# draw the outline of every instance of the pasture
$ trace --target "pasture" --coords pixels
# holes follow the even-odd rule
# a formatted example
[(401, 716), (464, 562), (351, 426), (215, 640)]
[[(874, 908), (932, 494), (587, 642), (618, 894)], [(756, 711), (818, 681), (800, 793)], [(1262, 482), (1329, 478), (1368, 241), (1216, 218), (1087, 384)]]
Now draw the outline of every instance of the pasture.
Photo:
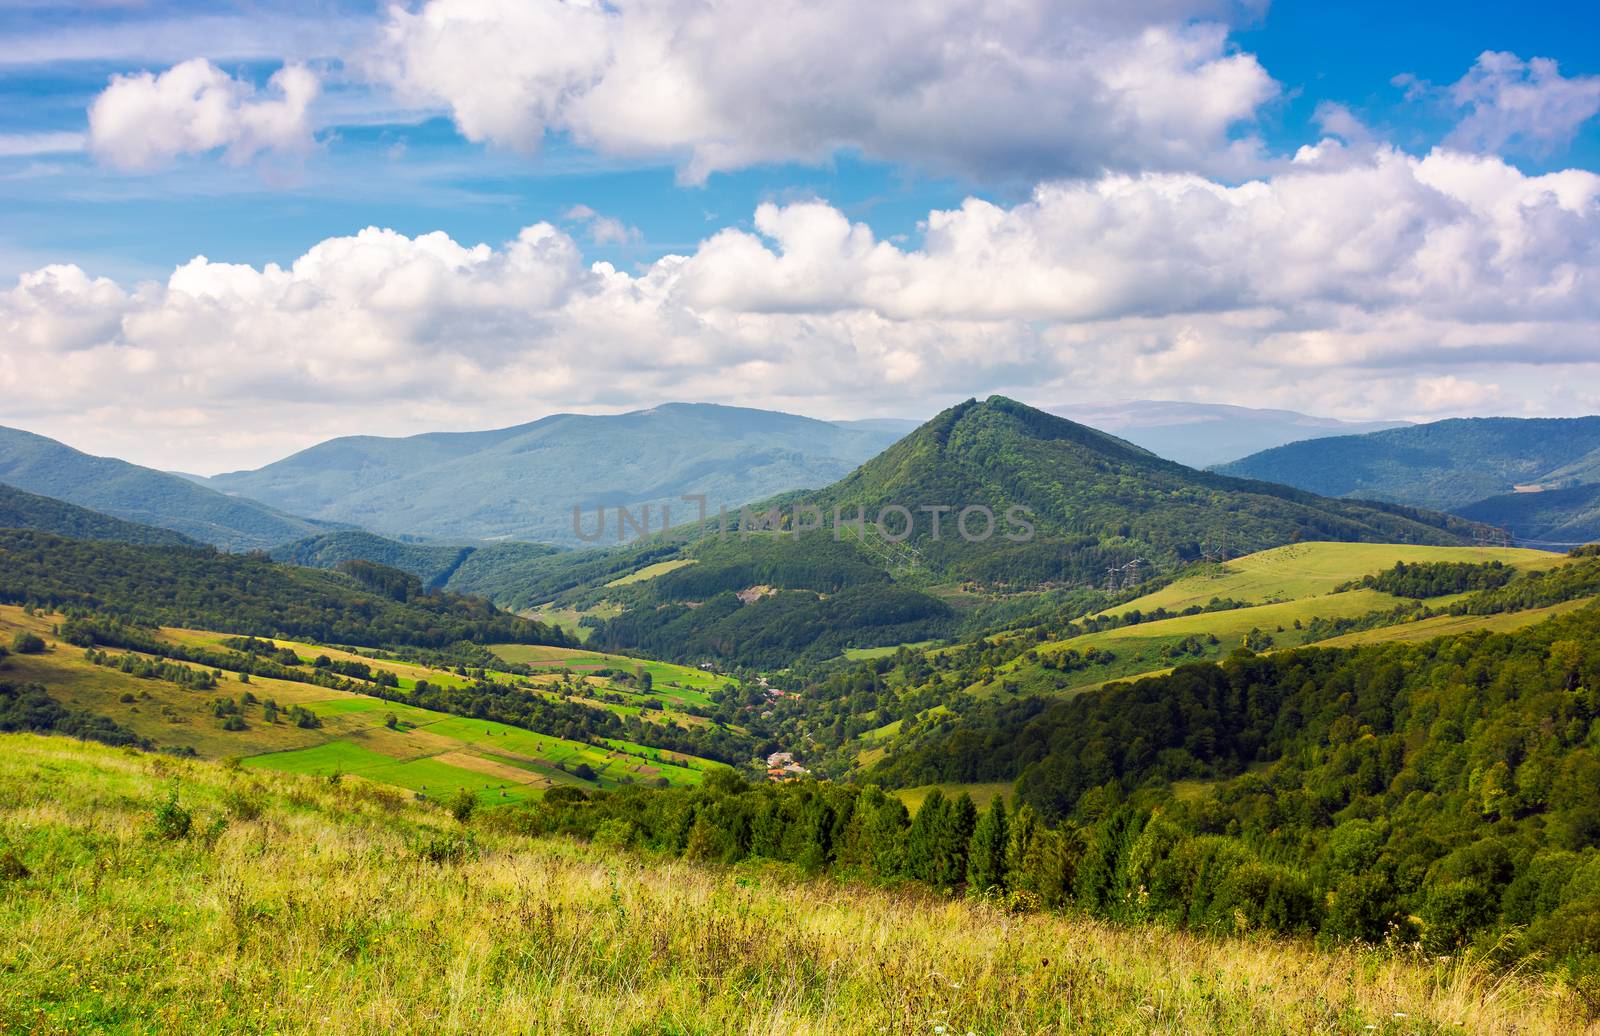
[(641, 568), (629, 574), (613, 580), (604, 585), (609, 588), (627, 586), (653, 579), (665, 574), (698, 563), (696, 558), (678, 558), (654, 563)]
[(1243, 556), (1179, 579), (1156, 591), (1101, 613), (1119, 616), (1133, 610), (1148, 612), (1163, 608), (1176, 613), (1192, 606), (1204, 606), (1215, 597), (1259, 604), (1288, 602), (1331, 593), (1338, 586), (1381, 571), (1401, 561), (1408, 563), (1448, 561), (1482, 563), (1498, 560), (1521, 571), (1544, 570), (1567, 562), (1563, 555), (1523, 548), (1415, 546), (1411, 545), (1328, 542), (1303, 542)]

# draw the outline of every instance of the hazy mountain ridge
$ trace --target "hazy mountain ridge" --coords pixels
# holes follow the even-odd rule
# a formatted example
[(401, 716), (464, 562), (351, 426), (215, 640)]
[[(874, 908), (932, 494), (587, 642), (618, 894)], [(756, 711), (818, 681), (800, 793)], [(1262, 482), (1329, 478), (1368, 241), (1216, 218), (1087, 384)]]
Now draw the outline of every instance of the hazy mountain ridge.
[(177, 476), (113, 458), (92, 456), (57, 441), (22, 430), (0, 427), (0, 481), (25, 491), (89, 509), (123, 520), (178, 532), (190, 538), (232, 550), (260, 549), (336, 528), (336, 524), (304, 519), (253, 500), (233, 497)]
[(255, 471), (229, 473), (210, 480), (211, 486), (322, 518), (350, 522), (389, 535), (405, 533), (448, 539), (515, 539), (575, 545), (582, 542), (572, 530), (572, 507), (649, 506), (658, 523), (662, 505), (670, 507), (677, 521), (693, 518), (697, 508), (680, 497), (703, 495), (711, 512), (782, 492), (832, 482), (894, 440), (894, 430), (848, 428), (794, 415), (705, 404), (670, 404), (622, 415), (598, 416), (564, 414), (505, 429), (467, 433), (432, 433), (399, 439), (359, 437), (332, 440)]
[(1600, 536), (1590, 487), (1600, 482), (1600, 417), (1575, 418), (1464, 418), (1374, 433), (1301, 442), (1263, 452), (1214, 469), (1224, 473), (1272, 480), (1332, 496), (1378, 499), (1452, 511), (1472, 519), (1510, 527), (1515, 537), (1526, 540), (1579, 541)]
[(200, 546), (200, 542), (173, 531), (128, 521), (52, 498), (31, 493), (0, 483), (0, 528), (32, 529), (77, 539), (114, 541), (140, 545), (163, 546)]
[(1405, 421), (1352, 421), (1314, 416), (1287, 410), (1251, 408), (1237, 405), (1148, 400), (1068, 404), (1043, 407), (1046, 411), (1111, 433), (1167, 459), (1198, 468), (1224, 463), (1276, 446), (1315, 438), (1356, 434), (1407, 426)]

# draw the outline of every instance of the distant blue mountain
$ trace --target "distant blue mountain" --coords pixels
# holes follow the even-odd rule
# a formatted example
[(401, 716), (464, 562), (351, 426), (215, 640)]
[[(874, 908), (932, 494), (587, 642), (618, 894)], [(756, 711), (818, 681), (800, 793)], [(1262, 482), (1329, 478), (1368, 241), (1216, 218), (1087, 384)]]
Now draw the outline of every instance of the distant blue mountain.
[(1311, 416), (1287, 410), (1259, 409), (1232, 405), (1144, 400), (1070, 404), (1043, 408), (1053, 413), (1114, 434), (1164, 458), (1203, 469), (1288, 443), (1324, 437), (1364, 433), (1406, 426), (1406, 421), (1357, 422)]
[(135, 523), (178, 532), (190, 538), (234, 551), (263, 548), (332, 530), (338, 526), (299, 518), (250, 499), (237, 499), (177, 476), (112, 458), (91, 456), (47, 437), (16, 429), (0, 427), (0, 483)]
[(696, 517), (696, 507), (680, 498), (703, 494), (711, 513), (795, 489), (819, 487), (837, 480), (900, 437), (901, 427), (855, 427), (770, 411), (705, 404), (674, 403), (624, 414), (604, 416), (561, 414), (509, 428), (463, 433), (430, 433), (400, 438), (357, 436), (330, 440), (259, 469), (220, 475), (206, 481), (208, 486), (319, 519), (351, 523), (386, 535), (413, 535), (448, 540), (523, 540), (569, 545), (581, 542), (572, 532), (572, 507), (650, 506), (656, 523), (665, 504), (677, 522)]

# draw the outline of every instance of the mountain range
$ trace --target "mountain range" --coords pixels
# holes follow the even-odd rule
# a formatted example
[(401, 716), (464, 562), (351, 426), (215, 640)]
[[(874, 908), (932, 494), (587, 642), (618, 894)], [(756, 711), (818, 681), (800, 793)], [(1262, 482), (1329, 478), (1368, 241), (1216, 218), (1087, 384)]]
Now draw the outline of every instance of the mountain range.
[(1312, 416), (1288, 410), (1248, 408), (1243, 406), (1169, 401), (1135, 400), (1098, 403), (1077, 403), (1042, 407), (1048, 412), (1111, 433), (1167, 459), (1198, 468), (1220, 464), (1283, 444), (1331, 436), (1353, 435), (1406, 426), (1407, 422), (1391, 421), (1358, 422)]
[[(352, 524), (381, 533), (460, 541), (514, 539), (578, 546), (582, 541), (573, 533), (571, 509), (610, 506), (672, 508), (681, 520), (694, 506), (681, 501), (684, 495), (704, 495), (710, 512), (789, 491), (828, 485), (917, 427), (919, 422), (889, 418), (829, 422), (775, 412), (706, 404), (671, 403), (645, 410), (606, 416), (562, 414), (502, 429), (393, 438), (358, 436), (330, 440), (257, 470), (226, 473), (204, 481), (207, 486), (311, 517)], [(1202, 404), (1137, 401), (1056, 408), (1067, 416), (1114, 432), (1163, 456), (1198, 466), (1301, 437), (1393, 426), (1389, 424), (1354, 424), (1288, 412)]]
[(1559, 545), (1600, 539), (1600, 417), (1538, 419), (1492, 418), (1454, 419), (1360, 435), (1300, 442), (1268, 450), (1216, 468), (1221, 473), (1279, 482), (1329, 496), (1381, 500), (1449, 511), (1496, 526), (1507, 526), (1519, 541)]
[[(596, 565), (589, 577), (562, 584), (563, 568), (595, 564), (596, 551), (549, 558), (517, 591), (572, 608), (608, 607), (590, 643), (691, 662), (710, 657), (726, 664), (779, 665), (787, 659), (828, 657), (852, 646), (912, 641), (951, 634), (978, 599), (950, 593), (958, 585), (992, 602), (1022, 591), (1073, 590), (1132, 584), (1203, 558), (1236, 555), (1302, 540), (1440, 544), (1468, 543), (1477, 528), (1461, 518), (1390, 504), (1328, 499), (1288, 487), (1193, 470), (1105, 433), (998, 396), (952, 406), (834, 484), (817, 491), (788, 493), (753, 506), (736, 529), (695, 539), (660, 535), (627, 549), (634, 568), (648, 566), (649, 577), (629, 583), (611, 566)], [(833, 524), (834, 515), (885, 521), (883, 534)], [(772, 511), (791, 536), (771, 532)], [(806, 532), (818, 515), (832, 527)]]
[(431, 433), (401, 438), (361, 436), (333, 439), (256, 470), (228, 473), (208, 479), (207, 486), (315, 518), (352, 524), (381, 533), (458, 540), (526, 540), (575, 546), (582, 542), (573, 532), (572, 508), (649, 507), (658, 520), (664, 505), (682, 521), (698, 509), (681, 497), (704, 495), (710, 512), (797, 488), (827, 485), (894, 441), (898, 432), (875, 427), (847, 427), (789, 414), (715, 405), (674, 403), (621, 415), (603, 416), (560, 414), (514, 427), (470, 433)]
[(190, 538), (230, 550), (259, 549), (337, 528), (335, 524), (299, 518), (254, 500), (229, 496), (178, 476), (111, 458), (91, 456), (44, 436), (0, 426), (0, 483), (135, 523), (174, 531)]
[(111, 541), (150, 546), (199, 546), (198, 541), (169, 530), (127, 521), (59, 500), (26, 492), (9, 485), (0, 484), (0, 528), (32, 529), (81, 540)]

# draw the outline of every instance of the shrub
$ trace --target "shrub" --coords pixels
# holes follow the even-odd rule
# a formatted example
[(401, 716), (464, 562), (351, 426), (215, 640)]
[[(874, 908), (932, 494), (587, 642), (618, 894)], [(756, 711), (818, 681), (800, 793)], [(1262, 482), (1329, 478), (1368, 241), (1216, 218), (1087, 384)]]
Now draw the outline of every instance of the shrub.
[(414, 854), (423, 861), (436, 864), (460, 863), (477, 854), (477, 845), (472, 833), (446, 832), (430, 832), (414, 841), (411, 847)]
[(178, 789), (174, 786), (171, 790), (167, 799), (154, 810), (151, 827), (148, 834), (156, 840), (173, 841), (184, 839), (189, 835), (193, 824), (193, 814), (179, 803)]
[(457, 822), (464, 824), (468, 823), (478, 806), (477, 798), (470, 790), (463, 788), (456, 792), (449, 802), (448, 807), (451, 814)]
[(241, 821), (252, 821), (258, 819), (264, 811), (265, 806), (264, 797), (254, 790), (230, 788), (222, 796), (223, 805), (228, 814)]
[(32, 875), (30, 871), (15, 850), (7, 846), (0, 845), (0, 882), (24, 880)]
[(36, 654), (43, 653), (46, 649), (46, 643), (42, 638), (28, 631), (18, 631), (12, 640), (12, 650), (20, 654)]

